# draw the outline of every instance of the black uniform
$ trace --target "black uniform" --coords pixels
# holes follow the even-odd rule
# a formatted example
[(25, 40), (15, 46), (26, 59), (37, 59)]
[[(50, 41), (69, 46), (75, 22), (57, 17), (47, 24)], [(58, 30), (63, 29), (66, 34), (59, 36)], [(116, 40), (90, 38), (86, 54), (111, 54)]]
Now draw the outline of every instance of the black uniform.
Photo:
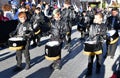
[[(54, 20), (54, 18), (51, 22), (51, 36), (50, 40), (53, 41), (59, 41), (61, 49), (62, 49), (62, 44), (65, 38), (67, 32), (69, 31), (68, 28), (66, 21), (62, 19), (60, 20)], [(60, 62), (61, 58), (59, 59), (55, 61), (54, 62), (52, 66), (54, 69), (58, 68), (59, 70), (60, 66)], [(60, 56), (61, 57), (61, 53)]]
[(76, 15), (75, 14), (74, 8), (71, 6), (68, 8), (63, 9), (61, 14), (62, 18), (66, 20), (67, 18), (67, 21), (66, 22), (69, 29), (69, 33), (67, 33), (67, 37), (68, 37), (66, 40), (67, 45), (70, 47), (71, 38), (72, 24), (74, 21)]
[[(90, 28), (89, 39), (88, 40), (92, 41), (96, 41), (96, 43), (98, 47), (93, 48), (96, 50), (98, 49), (102, 50), (102, 44), (103, 39), (106, 34), (106, 28), (105, 24), (101, 23), (103, 24), (92, 24)], [(101, 52), (97, 51), (99, 52), (96, 51), (96, 53), (92, 52), (90, 54), (88, 60), (88, 68), (87, 75), (90, 75), (92, 72), (93, 60), (96, 55), (96, 64), (97, 62), (96, 67), (96, 73), (99, 73), (100, 71), (100, 70), (102, 63), (102, 51)], [(93, 47), (92, 45), (91, 47)]]
[(86, 29), (90, 24), (90, 19), (86, 14), (85, 16), (83, 15), (79, 17), (78, 20), (78, 25), (77, 30), (81, 32), (81, 38), (84, 38), (85, 36)]
[(90, 21), (90, 25), (93, 24), (94, 16), (94, 11), (92, 10), (90, 11), (89, 9), (87, 12), (88, 17), (89, 15)]
[(9, 35), (12, 36), (19, 36), (25, 39), (26, 39), (26, 43), (25, 47), (21, 50), (20, 51), (16, 51), (16, 54), (17, 66), (19, 69), (22, 65), (22, 53), (24, 53), (26, 65), (25, 69), (29, 69), (30, 67), (30, 59), (29, 48), (30, 42), (30, 38), (32, 34), (32, 28), (30, 23), (26, 21), (26, 22), (22, 24), (23, 23), (19, 23), (17, 26), (16, 30)]
[[(111, 16), (107, 18), (106, 23), (108, 30), (108, 31), (111, 30), (115, 30), (118, 35), (118, 31), (120, 28), (120, 20), (119, 16)], [(111, 56), (112, 59), (114, 55), (117, 47), (117, 42), (119, 41), (117, 41), (113, 44), (109, 44), (109, 38), (107, 36), (107, 43), (106, 41), (107, 49), (107, 54)], [(114, 37), (117, 38), (119, 36), (117, 35)]]
[[(32, 23), (32, 27), (34, 31), (33, 43), (34, 41), (33, 45), (39, 45), (39, 43), (41, 36), (42, 31), (41, 27), (45, 22), (45, 18), (43, 13), (36, 14), (36, 12), (31, 18), (30, 22)], [(40, 33), (37, 33), (35, 32), (40, 31)], [(36, 40), (37, 38), (37, 42)]]

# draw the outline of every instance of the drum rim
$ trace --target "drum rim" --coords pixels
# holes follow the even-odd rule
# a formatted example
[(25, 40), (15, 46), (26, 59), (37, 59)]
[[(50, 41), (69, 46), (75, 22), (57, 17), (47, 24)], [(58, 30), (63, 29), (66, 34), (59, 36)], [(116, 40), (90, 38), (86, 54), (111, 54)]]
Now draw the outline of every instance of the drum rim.
[[(110, 34), (110, 36), (114, 35), (116, 32), (116, 30), (111, 30), (107, 31), (107, 34)], [(112, 34), (111, 35), (111, 33), (112, 33)]]
[[(59, 45), (60, 44), (59, 41), (50, 41), (46, 43), (46, 45), (51, 46)], [(51, 45), (49, 44), (53, 42), (57, 42), (57, 43), (53, 45), (54, 44)]]
[[(87, 44), (96, 44), (96, 41), (86, 41), (83, 43)], [(94, 43), (92, 43), (92, 42), (93, 42)]]
[[(9, 41), (23, 41), (25, 39), (21, 37), (12, 37), (8, 39), (10, 40)], [(15, 40), (15, 39), (16, 39), (17, 40)]]

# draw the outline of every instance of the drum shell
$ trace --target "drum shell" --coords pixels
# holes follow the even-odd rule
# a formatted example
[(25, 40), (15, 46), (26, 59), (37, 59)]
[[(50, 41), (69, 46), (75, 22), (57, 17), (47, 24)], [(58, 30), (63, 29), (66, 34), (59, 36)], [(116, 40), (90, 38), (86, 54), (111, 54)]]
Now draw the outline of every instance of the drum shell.
[(82, 26), (79, 26), (78, 24), (77, 29), (79, 31), (85, 31), (86, 28)]
[(108, 44), (113, 44), (115, 43), (110, 43), (113, 41), (119, 37), (119, 36), (118, 32), (115, 32), (112, 36), (108, 36), (107, 34), (107, 40)]
[(37, 26), (34, 30), (35, 35), (36, 35), (40, 34), (41, 31), (39, 26)]
[[(25, 46), (26, 45), (26, 41), (25, 40), (23, 41), (10, 41), (9, 39), (8, 44), (11, 48), (12, 47)], [(15, 46), (12, 44), (16, 43), (18, 45)]]
[(49, 57), (53, 57), (60, 56), (61, 52), (61, 48), (60, 45), (50, 46), (46, 45), (45, 48), (45, 55)]
[(9, 49), (12, 50), (21, 50), (25, 48), (26, 44), (26, 40), (24, 39), (22, 40), (8, 40)]
[(89, 52), (93, 52), (98, 51), (102, 49), (101, 42), (94, 44), (85, 43), (84, 51)]
[(113, 40), (117, 38), (118, 36), (119, 38), (119, 36), (118, 32), (114, 32), (116, 33), (112, 36), (109, 37), (114, 39)]

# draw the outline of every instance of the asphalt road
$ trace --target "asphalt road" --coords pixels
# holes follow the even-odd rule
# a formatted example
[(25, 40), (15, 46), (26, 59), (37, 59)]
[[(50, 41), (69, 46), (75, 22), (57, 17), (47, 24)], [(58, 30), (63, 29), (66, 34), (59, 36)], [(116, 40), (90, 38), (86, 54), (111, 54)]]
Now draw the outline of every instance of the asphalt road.
[[(85, 78), (86, 69), (87, 69), (88, 56), (87, 56), (83, 54), (83, 50), (84, 44), (83, 46), (84, 41), (82, 41), (78, 38), (80, 38), (80, 34), (77, 30), (76, 32), (76, 27), (73, 27), (72, 41), (71, 44), (72, 44), (71, 49), (71, 53), (67, 52), (67, 50), (63, 49), (62, 50), (62, 66), (61, 70), (54, 70), (50, 68), (50, 66), (52, 63), (52, 61), (49, 61), (44, 58), (45, 51), (44, 53), (45, 42), (46, 43), (48, 41), (49, 37), (43, 37), (41, 41), (42, 45), (43, 46), (32, 48), (30, 50), (31, 61), (31, 65), (32, 67), (28, 70), (23, 70), (19, 72), (14, 72), (13, 69), (15, 68), (16, 64), (15, 55), (15, 51), (11, 51), (7, 48), (0, 51), (0, 78)], [(114, 70), (116, 70), (118, 65), (118, 60), (120, 53), (120, 49), (119, 44), (116, 51), (115, 57), (114, 59), (110, 59), (110, 57), (108, 57), (105, 59), (103, 59), (103, 63), (101, 73), (99, 74), (95, 74), (95, 64), (94, 62), (93, 69), (93, 73), (91, 77), (89, 78), (110, 78), (112, 75)], [(25, 63), (24, 54), (23, 57), (23, 67), (25, 67)], [(104, 44), (104, 52), (106, 51), (105, 46)], [(104, 56), (104, 53), (103, 54)]]

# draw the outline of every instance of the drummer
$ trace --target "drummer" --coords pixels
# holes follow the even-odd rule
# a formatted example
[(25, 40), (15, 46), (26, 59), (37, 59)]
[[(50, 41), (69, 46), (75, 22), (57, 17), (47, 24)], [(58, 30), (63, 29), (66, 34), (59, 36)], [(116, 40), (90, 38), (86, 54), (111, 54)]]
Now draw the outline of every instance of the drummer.
[[(33, 30), (35, 30), (34, 26), (37, 25), (36, 27), (39, 27), (40, 31), (40, 33), (41, 33), (41, 27), (45, 22), (45, 17), (43, 13), (42, 13), (40, 8), (38, 6), (36, 9), (35, 7), (35, 12), (31, 18), (30, 20), (31, 24), (32, 22)], [(40, 45), (39, 41), (40, 43), (41, 34), (40, 34), (38, 33), (39, 34), (35, 34), (35, 36), (33, 38), (33, 46), (37, 46), (35, 45), (39, 46)], [(37, 40), (37, 41), (36, 42), (36, 40)]]
[(17, 51), (16, 52), (16, 57), (17, 65), (14, 70), (14, 71), (18, 71), (22, 70), (22, 53), (24, 53), (26, 65), (25, 68), (27, 71), (30, 67), (30, 58), (29, 47), (30, 41), (29, 40), (32, 33), (32, 29), (31, 25), (27, 20), (26, 22), (27, 18), (26, 13), (24, 12), (20, 12), (18, 15), (19, 21), (20, 21), (18, 25), (17, 26), (16, 30), (11, 33), (10, 34), (11, 38), (13, 36), (18, 36), (26, 39), (26, 44), (24, 49)]
[[(59, 41), (60, 44), (61, 44), (61, 48), (62, 48), (62, 43), (63, 43), (63, 41), (65, 39), (65, 35), (66, 35), (67, 31), (68, 28), (67, 27), (66, 21), (61, 18), (60, 11), (59, 9), (56, 9), (53, 11), (53, 19), (51, 20), (51, 39), (50, 39), (51, 41)], [(53, 69), (60, 69), (61, 66), (60, 66), (60, 63), (61, 63), (60, 61), (61, 61), (61, 57), (60, 57), (60, 59), (57, 60), (55, 61), (54, 61), (54, 63), (52, 64), (52, 67)], [(60, 55), (60, 56), (62, 56)]]
[[(107, 18), (106, 23), (108, 30), (109, 31), (110, 30), (114, 30), (118, 33), (119, 28), (120, 30), (120, 21), (119, 14), (118, 16), (119, 10), (117, 8), (113, 8), (111, 13), (113, 14), (111, 16)], [(117, 40), (114, 44), (110, 45), (109, 46), (109, 41), (107, 39), (107, 54), (105, 55), (110, 55), (111, 57), (112, 58), (113, 58), (117, 47), (117, 42), (118, 42)]]
[(99, 46), (97, 47), (101, 48), (100, 51), (101, 49), (100, 53), (99, 51), (93, 52), (88, 52), (89, 54), (88, 60), (88, 64), (87, 69), (88, 67), (87, 71), (86, 76), (88, 76), (92, 75), (92, 70), (94, 57), (96, 56), (96, 74), (99, 74), (100, 72), (101, 67), (102, 63), (102, 41), (104, 39), (102, 39), (106, 33), (106, 27), (104, 23), (102, 23), (103, 19), (103, 14), (102, 13), (98, 13), (95, 15), (94, 22), (90, 27), (90, 31), (88, 39), (88, 41), (95, 41), (97, 45), (98, 43)]

